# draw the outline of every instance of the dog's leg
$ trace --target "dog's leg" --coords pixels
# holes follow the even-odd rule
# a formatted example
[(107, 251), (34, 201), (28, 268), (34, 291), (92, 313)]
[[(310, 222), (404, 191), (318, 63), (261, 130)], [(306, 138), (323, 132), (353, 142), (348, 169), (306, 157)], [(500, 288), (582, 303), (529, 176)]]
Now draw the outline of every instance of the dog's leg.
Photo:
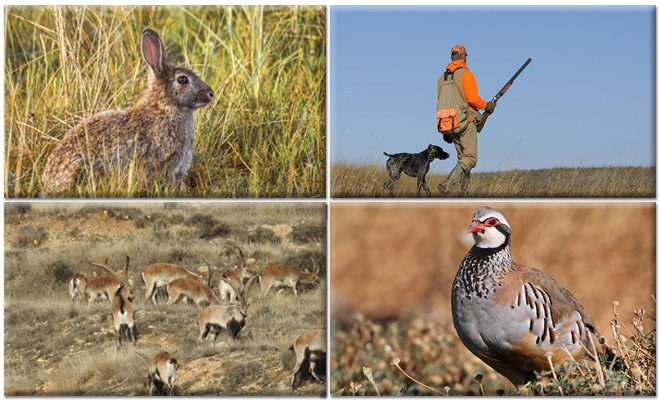
[(425, 180), (425, 176), (423, 176), (422, 179), (422, 185), (425, 190), (427, 194), (427, 197), (431, 197), (431, 193), (429, 187), (427, 185)]
[(421, 189), (423, 185), (425, 186), (424, 180), (424, 176), (422, 175), (417, 178), (417, 197), (421, 197), (420, 196)]
[(398, 180), (400, 176), (401, 170), (398, 164), (396, 162), (392, 168), (389, 164), (387, 166), (389, 178), (389, 181), (385, 183), (384, 189), (386, 185), (389, 189), (389, 193), (390, 197), (393, 197), (393, 188), (394, 182)]

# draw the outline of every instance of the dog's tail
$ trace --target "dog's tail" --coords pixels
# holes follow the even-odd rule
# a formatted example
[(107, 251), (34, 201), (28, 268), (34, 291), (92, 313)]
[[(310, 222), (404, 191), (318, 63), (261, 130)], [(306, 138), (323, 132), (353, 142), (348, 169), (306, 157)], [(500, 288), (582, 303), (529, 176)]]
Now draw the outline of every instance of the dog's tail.
[(394, 156), (391, 154), (389, 154), (385, 152), (383, 152), (384, 155), (390, 157)]

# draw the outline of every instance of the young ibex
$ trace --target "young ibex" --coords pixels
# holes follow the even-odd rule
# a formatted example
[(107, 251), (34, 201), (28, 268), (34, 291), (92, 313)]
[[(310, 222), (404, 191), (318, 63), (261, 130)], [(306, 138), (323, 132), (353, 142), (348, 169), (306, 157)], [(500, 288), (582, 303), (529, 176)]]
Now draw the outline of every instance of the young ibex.
[(177, 360), (173, 357), (176, 352), (170, 354), (166, 351), (162, 351), (156, 354), (151, 360), (145, 355), (137, 351), (135, 352), (144, 358), (149, 365), (146, 385), (148, 388), (150, 396), (155, 394), (157, 396), (170, 395), (174, 394), (176, 376), (176, 372), (180, 365)]
[(111, 275), (105, 274), (89, 279), (87, 279), (83, 274), (76, 274), (69, 280), (69, 294), (73, 303), (77, 297), (83, 302), (86, 298), (89, 304), (98, 299), (105, 298), (111, 301), (120, 285), (115, 276)]
[(131, 341), (135, 344), (138, 339), (138, 332), (134, 321), (134, 317), (131, 302), (133, 301), (134, 297), (132, 290), (127, 287), (122, 285), (117, 291), (114, 296), (112, 304), (112, 312), (114, 328), (118, 338), (118, 342), (121, 347), (122, 341)]
[[(237, 298), (244, 288), (244, 280), (251, 278), (255, 274), (247, 268), (244, 255), (241, 249), (237, 246), (233, 246), (226, 245), (233, 250), (237, 257), (239, 264), (233, 267), (233, 270), (226, 271), (222, 273), (219, 284), (220, 298), (224, 301), (231, 304), (235, 303)], [(236, 292), (228, 281), (233, 282), (234, 287), (239, 288), (240, 292)]]
[[(210, 333), (214, 333), (213, 344), (215, 346), (219, 334), (222, 330), (226, 330), (232, 340), (236, 338), (238, 334), (245, 324), (249, 302), (247, 298), (247, 294), (251, 285), (257, 276), (250, 278), (240, 296), (240, 305), (211, 305), (207, 307), (200, 313), (198, 318), (200, 333), (200, 340), (204, 340)], [(241, 292), (236, 286), (234, 290)], [(230, 281), (226, 283), (233, 285)]]
[[(69, 292), (72, 303), (77, 297), (84, 301), (86, 297), (89, 305), (98, 298), (105, 298), (111, 301), (121, 284), (115, 273), (107, 268), (107, 258), (103, 264), (87, 260), (88, 264), (93, 267), (101, 268), (105, 273), (99, 276), (88, 279), (83, 274), (76, 274), (69, 280)], [(126, 263), (124, 269), (124, 273), (127, 280), (128, 278), (130, 258), (126, 255)]]
[(168, 300), (167, 305), (171, 305), (183, 298), (185, 298), (198, 306), (218, 305), (222, 303), (210, 287), (212, 274), (213, 275), (214, 270), (209, 268), (208, 284), (201, 282), (197, 279), (181, 278), (176, 279), (167, 284), (166, 288), (168, 296)]
[(185, 278), (196, 279), (200, 282), (203, 282), (203, 277), (190, 271), (184, 267), (179, 265), (160, 263), (162, 264), (153, 264), (147, 267), (145, 271), (141, 275), (142, 280), (146, 288), (146, 293), (145, 298), (147, 299), (151, 297), (153, 303), (156, 304), (156, 297), (157, 289), (165, 286), (174, 280), (180, 278)]
[(298, 283), (315, 283), (320, 279), (319, 274), (320, 268), (313, 258), (312, 260), (314, 267), (313, 273), (306, 269), (304, 272), (299, 271), (296, 267), (289, 265), (272, 265), (265, 268), (262, 272), (257, 275), (261, 286), (260, 298), (266, 295), (272, 287), (289, 286), (292, 290), (297, 298), (297, 287)]
[(313, 329), (305, 332), (294, 342), (290, 349), (294, 351), (296, 356), (296, 364), (293, 371), (293, 376), (291, 384), (293, 391), (295, 387), (296, 378), (302, 374), (302, 367), (309, 362), (309, 371), (314, 378), (320, 383), (324, 382), (318, 375), (317, 370), (317, 366), (325, 366), (326, 350), (326, 329)]

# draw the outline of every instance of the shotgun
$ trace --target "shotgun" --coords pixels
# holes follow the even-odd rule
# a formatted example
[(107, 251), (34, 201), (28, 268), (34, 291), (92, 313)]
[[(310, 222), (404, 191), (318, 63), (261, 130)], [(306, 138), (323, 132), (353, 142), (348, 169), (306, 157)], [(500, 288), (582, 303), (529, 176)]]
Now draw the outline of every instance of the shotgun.
[[(526, 62), (522, 66), (504, 86), (495, 96), (492, 101), (496, 103), (506, 92), (511, 86), (513, 82), (518, 76), (527, 66), (532, 60), (531, 58), (528, 58)], [(477, 128), (477, 132), (481, 132), (485, 124), (490, 113), (484, 112), (482, 115), (480, 123)]]

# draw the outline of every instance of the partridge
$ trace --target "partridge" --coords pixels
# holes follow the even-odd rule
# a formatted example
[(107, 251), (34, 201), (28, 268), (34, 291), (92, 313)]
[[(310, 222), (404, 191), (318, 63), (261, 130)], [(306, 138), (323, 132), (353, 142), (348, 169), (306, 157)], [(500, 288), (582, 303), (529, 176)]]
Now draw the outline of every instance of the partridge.
[(500, 211), (485, 206), (475, 212), (468, 232), (472, 234), (475, 244), (466, 255), (459, 268), (453, 284), (451, 301), (454, 326), (461, 340), (470, 351), (517, 386), (535, 379), (534, 371), (550, 370), (548, 354), (554, 363), (560, 363), (570, 358), (563, 347), (577, 360), (590, 356), (583, 347), (591, 351), (595, 347), (598, 354), (604, 352), (604, 346), (599, 341), (600, 336), (591, 317), (571, 293), (554, 280), (538, 270), (515, 263), (512, 259), (510, 251), (511, 228), (508, 221)]

